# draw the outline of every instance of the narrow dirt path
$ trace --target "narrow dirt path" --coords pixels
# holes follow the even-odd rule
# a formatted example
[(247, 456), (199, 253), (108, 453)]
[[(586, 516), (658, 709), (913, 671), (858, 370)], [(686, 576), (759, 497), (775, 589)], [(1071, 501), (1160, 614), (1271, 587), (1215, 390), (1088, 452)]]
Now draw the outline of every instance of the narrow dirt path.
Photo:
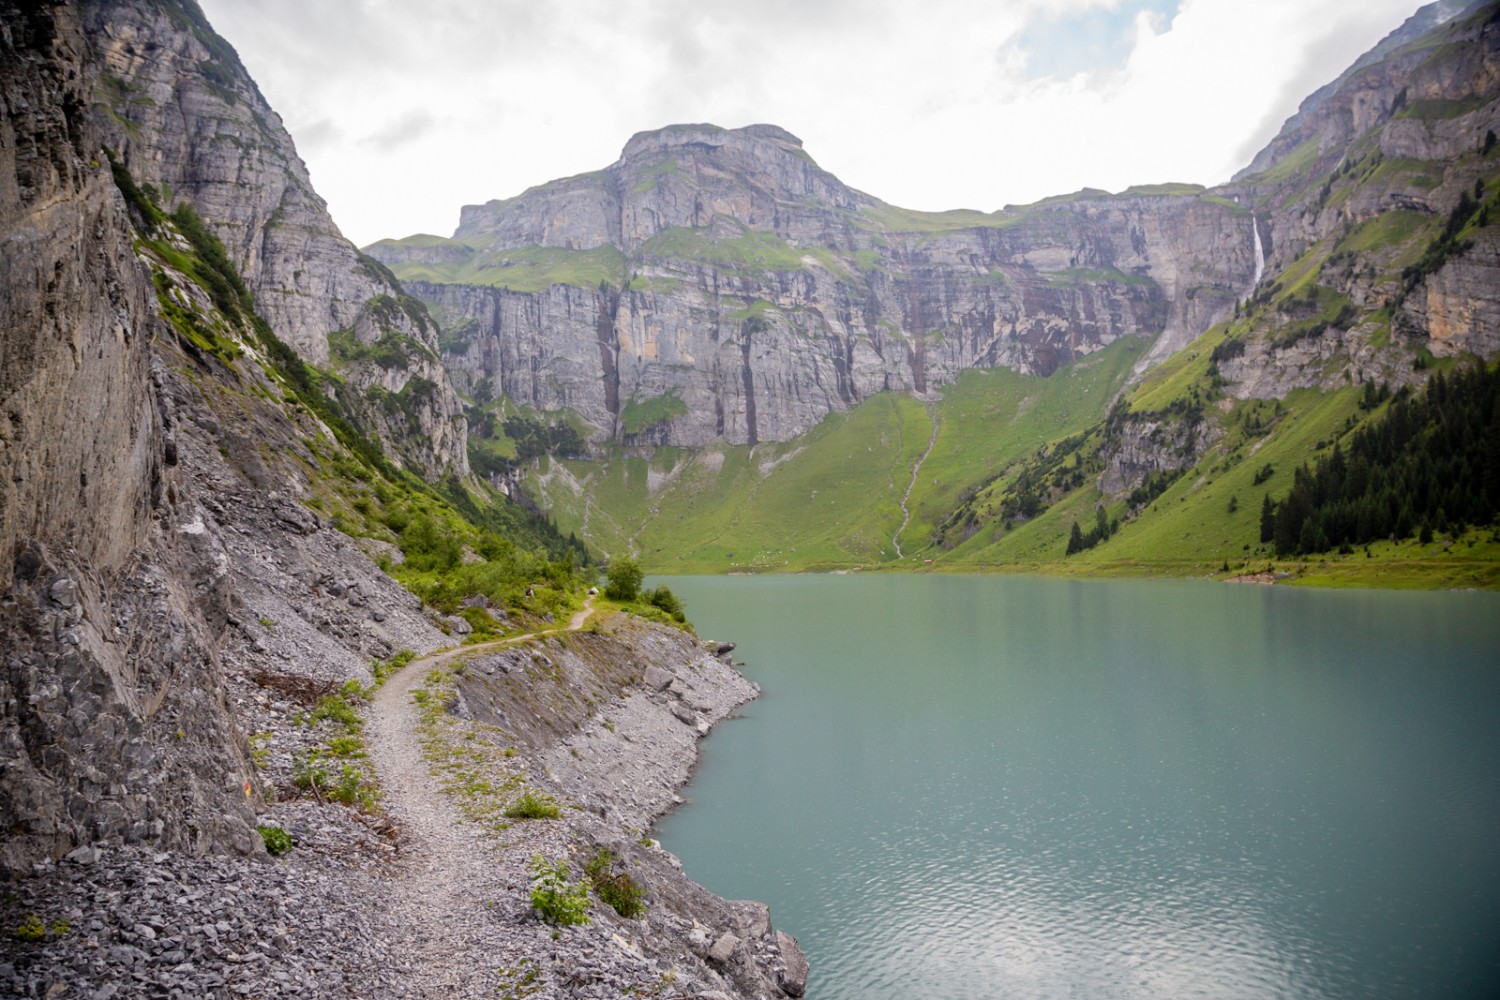
[(934, 449), (940, 428), (940, 424), (934, 407), (929, 406), (927, 411), (932, 424), (931, 436), (925, 450), (914, 466), (911, 477), (900, 503), (903, 518), (900, 526), (893, 535), (892, 540), (898, 559), (905, 558), (899, 539), (909, 524), (910, 519), (909, 500), (920, 474), (921, 468)]
[(365, 730), (370, 753), (384, 793), (384, 808), (403, 831), (406, 853), (395, 874), (394, 918), (409, 931), (406, 953), (394, 963), (412, 982), (406, 996), (429, 998), (463, 997), (482, 970), (477, 960), (483, 938), (486, 901), (473, 873), (483, 862), (484, 848), (471, 825), (460, 823), (460, 811), (440, 790), (423, 757), (418, 734), (419, 712), (410, 695), (432, 668), (480, 653), (551, 634), (580, 629), (593, 611), (592, 596), (565, 626), (432, 654), (415, 660), (389, 678), (372, 699)]

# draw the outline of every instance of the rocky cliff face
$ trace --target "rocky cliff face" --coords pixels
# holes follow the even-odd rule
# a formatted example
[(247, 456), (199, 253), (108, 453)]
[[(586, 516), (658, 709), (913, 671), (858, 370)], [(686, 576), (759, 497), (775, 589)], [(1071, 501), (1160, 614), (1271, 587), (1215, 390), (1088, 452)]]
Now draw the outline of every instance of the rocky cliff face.
[[(1243, 354), (1223, 366), (1233, 393), (1241, 398), (1282, 396), (1295, 387), (1333, 388), (1345, 381), (1411, 381), (1409, 354), (1424, 348), (1441, 357), (1469, 353), (1491, 358), (1500, 348), (1500, 311), (1495, 307), (1500, 239), (1484, 206), (1494, 201), (1498, 159), (1493, 138), (1500, 123), (1500, 5), (1441, 3), (1426, 7), (1332, 84), (1312, 96), (1235, 182), (1235, 191), (1264, 214), (1268, 248), (1262, 308)], [(1335, 301), (1348, 306), (1339, 321), (1319, 325), (1316, 335), (1296, 335), (1320, 309), (1308, 304)], [(1442, 245), (1446, 223), (1457, 238)]]
[[(1500, 229), (1493, 225), (1500, 166), (1494, 140), (1500, 120), (1500, 4), (1443, 2), (1423, 8), (1329, 85), (1315, 93), (1223, 192), (1255, 211), (1265, 257), (1264, 278), (1222, 331), (1227, 338), (1194, 363), (1213, 365), (1212, 377), (1233, 400), (1279, 399), (1296, 389), (1334, 390), (1352, 383), (1419, 384), (1425, 377), (1424, 351), (1438, 357), (1471, 354), (1490, 359), (1500, 352)], [(1152, 473), (1194, 466), (1213, 439), (1214, 422), (1202, 423), (1197, 405), (1171, 413), (1147, 410), (1126, 416), (1106, 452), (1101, 488), (1112, 495), (1130, 491)]]
[(848, 188), (813, 162), (796, 138), (773, 125), (731, 130), (696, 124), (636, 135), (607, 170), (541, 185), (513, 199), (464, 208), (454, 238), (418, 237), (368, 247), (429, 304), (449, 332), (443, 353), (458, 386), (472, 394), (480, 386), (542, 410), (572, 409), (602, 436), (630, 443), (695, 445), (786, 440), (879, 391), (930, 392), (967, 368), (1002, 366), (1043, 375), (1123, 336), (1151, 337), (1169, 352), (1227, 313), (1251, 285), (1255, 263), (1251, 213), (1230, 200), (1186, 185), (1136, 190), (1116, 197), (1093, 191), (995, 214), (908, 212)]
[(211, 29), (194, 0), (93, 0), (82, 5), (83, 26), (97, 70), (90, 102), (100, 105), (101, 142), (112, 149), (140, 184), (152, 187), (168, 209), (184, 201), (192, 205), (223, 243), (254, 294), (257, 308), (279, 337), (310, 363), (339, 371), (341, 402), (379, 433), (396, 460), (431, 478), (446, 470), (468, 471), (462, 411), (437, 355), (436, 330), (387, 271), (361, 255), (337, 230), (277, 114), (268, 106), (231, 47)]
[(252, 774), (226, 710), (216, 651), (230, 605), (222, 554), (213, 537), (192, 529), (194, 506), (183, 494), (172, 427), (173, 404), (150, 344), (160, 331), (149, 276), (134, 259), (132, 228), (100, 151), (99, 134), (91, 118), (86, 40), (70, 7), (0, 5), (0, 78), (6, 114), (0, 120), (0, 307), (0, 405), (5, 415), (0, 440), (0, 592), (0, 815), (6, 816), (0, 870), (13, 870), (96, 838), (151, 839), (168, 847), (252, 850), (256, 840), (243, 786)]
[[(111, 170), (101, 118), (121, 126), (94, 102), (103, 81), (89, 19), (148, 8), (0, 3), (0, 94), (0, 330), (0, 650), (0, 872), (17, 872), (85, 843), (144, 843), (186, 852), (259, 852), (254, 810), (266, 792), (247, 751), (245, 729), (274, 691), (319, 691), (350, 677), (368, 677), (368, 662), (402, 648), (429, 649), (444, 640), (414, 599), (305, 505), (332, 461), (349, 459), (321, 419), (290, 398), (294, 388), (268, 358), (267, 345), (243, 308), (227, 311), (204, 282), (205, 264), (178, 227), (158, 218), (148, 240), (137, 227), (150, 207), (139, 190), (128, 208), (129, 172)], [(168, 53), (191, 48), (188, 40), (159, 36), (153, 44)], [(417, 468), (442, 468), (428, 454)]]

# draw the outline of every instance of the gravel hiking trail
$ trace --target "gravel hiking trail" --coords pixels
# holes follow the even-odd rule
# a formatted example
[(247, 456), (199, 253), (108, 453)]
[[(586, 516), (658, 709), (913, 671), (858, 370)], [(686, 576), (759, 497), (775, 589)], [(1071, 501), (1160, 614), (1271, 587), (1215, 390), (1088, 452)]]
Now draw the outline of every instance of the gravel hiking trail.
[(407, 929), (408, 947), (390, 971), (406, 982), (407, 996), (439, 998), (467, 996), (479, 986), (490, 923), (486, 918), (487, 905), (495, 898), (490, 881), (481, 875), (492, 852), (471, 824), (463, 823), (457, 806), (442, 793), (423, 756), (418, 733), (420, 710), (410, 696), (432, 669), (481, 653), (548, 635), (581, 629), (592, 612), (592, 596), (565, 626), (439, 652), (414, 660), (389, 678), (372, 699), (366, 726), (369, 750), (381, 783), (384, 808), (402, 831), (403, 857), (394, 876), (393, 923)]

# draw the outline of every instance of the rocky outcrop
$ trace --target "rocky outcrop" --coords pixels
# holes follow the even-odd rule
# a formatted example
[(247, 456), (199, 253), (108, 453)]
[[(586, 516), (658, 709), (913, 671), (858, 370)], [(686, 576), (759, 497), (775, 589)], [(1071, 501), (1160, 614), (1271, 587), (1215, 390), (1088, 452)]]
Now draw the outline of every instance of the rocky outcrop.
[(83, 5), (83, 23), (94, 63), (93, 92), (84, 99), (99, 106), (102, 143), (112, 149), (139, 183), (159, 193), (165, 208), (190, 203), (223, 243), (254, 295), (256, 308), (278, 336), (311, 364), (338, 370), (344, 381), (340, 401), (387, 444), (394, 459), (431, 478), (445, 471), (467, 472), (466, 429), (462, 412), (437, 353), (437, 331), (417, 304), (405, 299), (399, 283), (342, 237), (313, 186), (278, 115), (269, 107), (228, 43), (216, 35), (193, 0), (92, 0)]
[[(0, 803), (7, 834), (0, 846), (0, 871), (20, 871), (86, 843), (143, 843), (191, 853), (260, 851), (253, 812), (263, 793), (242, 728), (280, 687), (312, 690), (369, 673), (369, 661), (403, 648), (430, 649), (444, 639), (409, 595), (308, 507), (317, 471), (338, 448), (319, 419), (283, 402), (286, 392), (246, 319), (218, 312), (208, 292), (139, 237), (106, 154), (92, 99), (96, 82), (87, 33), (72, 5), (1, 5), (5, 114), (0, 119), (0, 318), (0, 414)], [(171, 231), (157, 241), (182, 258), (192, 249)]]
[(1147, 414), (1124, 415), (1112, 429), (1102, 450), (1105, 467), (1098, 480), (1099, 489), (1107, 495), (1116, 496), (1127, 493), (1140, 486), (1154, 475), (1178, 473), (1195, 465), (1208, 447), (1224, 434), (1215, 422), (1203, 420), (1201, 414), (1191, 417), (1174, 414)]
[(544, 410), (572, 409), (601, 435), (628, 443), (695, 445), (787, 440), (880, 391), (928, 393), (968, 368), (1003, 366), (1042, 375), (1127, 335), (1152, 339), (1168, 353), (1226, 314), (1250, 286), (1256, 260), (1250, 211), (1190, 185), (1136, 190), (1115, 197), (1092, 191), (995, 214), (907, 212), (847, 187), (817, 166), (791, 134), (768, 124), (733, 130), (694, 124), (636, 135), (609, 169), (536, 187), (516, 198), (464, 208), (455, 237), (384, 241), (366, 249), (403, 276), (449, 331), (444, 355), (458, 387), (472, 393), (482, 387)]
[(1414, 70), (1421, 70), (1432, 53), (1416, 50), (1410, 46), (1454, 19), (1461, 19), (1486, 6), (1486, 0), (1441, 0), (1424, 6), (1331, 82), (1308, 96), (1274, 138), (1233, 179), (1238, 182), (1263, 175), (1311, 141), (1319, 158), (1332, 154), (1335, 163), (1351, 140), (1388, 120), (1392, 113), (1400, 110), (1395, 100)]
[[(540, 758), (547, 772), (570, 799), (627, 830), (645, 830), (682, 801), (676, 791), (687, 782), (697, 757), (696, 742), (743, 704), (757, 697), (760, 690), (730, 665), (684, 635), (661, 630), (643, 631), (632, 643), (633, 686), (607, 691), (605, 707), (580, 721), (579, 727), (547, 746)], [(576, 655), (582, 663), (587, 658), (603, 661), (604, 644), (594, 637), (582, 636)], [(476, 664), (476, 672), (483, 676), (484, 664)], [(598, 645), (601, 649), (590, 651), (587, 644)], [(638, 673), (641, 664), (647, 664), (643, 675)]]

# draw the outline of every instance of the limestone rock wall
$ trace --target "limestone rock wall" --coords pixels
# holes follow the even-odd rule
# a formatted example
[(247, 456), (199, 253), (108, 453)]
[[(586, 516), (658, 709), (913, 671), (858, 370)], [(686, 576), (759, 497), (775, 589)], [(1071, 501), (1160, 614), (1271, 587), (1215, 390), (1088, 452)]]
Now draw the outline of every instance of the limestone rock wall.
[(814, 163), (794, 136), (768, 124), (733, 130), (694, 124), (636, 135), (610, 169), (538, 186), (513, 199), (464, 208), (454, 240), (383, 241), (368, 250), (391, 267), (453, 263), (511, 251), (615, 249), (624, 271), (593, 285), (563, 280), (537, 291), (415, 280), (410, 283), (449, 331), (444, 355), (456, 384), (469, 392), (483, 380), (521, 404), (548, 410), (571, 407), (605, 438), (626, 439), (621, 413), (630, 403), (670, 394), (686, 403), (687, 412), (650, 431), (652, 442), (694, 446), (789, 439), (879, 391), (930, 392), (972, 367), (1004, 366), (1042, 375), (1124, 336), (1145, 336), (1169, 354), (1230, 310), (1252, 285), (1255, 243), (1249, 209), (1197, 192), (1080, 196), (991, 215), (927, 216), (895, 208), (847, 187)]
[(194, 850), (253, 850), (257, 843), (243, 786), (251, 771), (226, 710), (214, 649), (228, 609), (223, 560), (215, 540), (183, 527), (185, 514), (172, 427), (173, 405), (154, 366), (151, 343), (159, 328), (148, 276), (133, 259), (131, 226), (102, 155), (90, 112), (85, 39), (71, 7), (7, 3), (0, 4), (0, 84), (7, 112), (0, 119), (0, 324), (0, 469), (0, 808), (7, 834), (0, 846), (0, 870), (21, 870), (34, 859), (59, 856), (79, 843), (114, 837)]

